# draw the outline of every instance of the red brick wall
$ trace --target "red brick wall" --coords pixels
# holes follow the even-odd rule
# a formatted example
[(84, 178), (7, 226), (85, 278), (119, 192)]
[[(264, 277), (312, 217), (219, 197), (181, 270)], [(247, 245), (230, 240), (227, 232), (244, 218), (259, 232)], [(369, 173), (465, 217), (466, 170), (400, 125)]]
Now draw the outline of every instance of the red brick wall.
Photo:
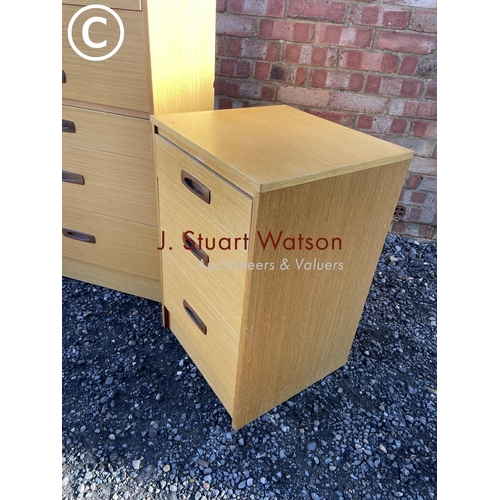
[(217, 16), (216, 107), (220, 109), (271, 104), (285, 103), (327, 119), (410, 148), (416, 153), (399, 202), (406, 208), (403, 218), (392, 225), (392, 232), (428, 238), (436, 237), (436, 0), (355, 0), (349, 1), (309, 0), (217, 0)]

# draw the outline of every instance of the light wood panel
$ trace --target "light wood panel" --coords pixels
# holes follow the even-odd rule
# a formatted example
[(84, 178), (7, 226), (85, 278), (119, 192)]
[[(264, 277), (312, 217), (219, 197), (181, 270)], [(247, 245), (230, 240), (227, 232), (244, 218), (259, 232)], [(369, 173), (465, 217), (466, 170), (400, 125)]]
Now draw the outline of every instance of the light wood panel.
[(159, 257), (157, 235), (157, 228), (91, 213), (67, 207), (63, 208), (62, 227), (90, 234), (95, 237), (96, 244), (79, 241), (63, 236), (62, 242), (63, 256), (72, 259), (119, 271), (151, 280), (159, 280)]
[(63, 56), (63, 68), (67, 75), (67, 81), (62, 86), (62, 96), (66, 99), (88, 102), (140, 111), (148, 111), (149, 104), (146, 67), (107, 60), (91, 64), (79, 57)]
[(150, 125), (148, 121), (141, 119), (63, 106), (62, 117), (75, 123), (75, 133), (69, 133), (63, 132), (63, 145), (87, 148), (152, 161), (152, 149), (150, 129)]
[[(234, 243), (229, 250), (221, 250), (217, 243), (222, 240), (222, 248), (226, 248), (230, 243), (226, 240), (228, 233), (235, 232), (227, 229), (218, 229), (202, 218), (189, 216), (186, 210), (186, 204), (177, 201), (177, 197), (168, 196), (170, 192), (175, 192), (167, 181), (166, 185), (160, 180), (159, 196), (162, 201), (160, 209), (161, 229), (164, 233), (164, 241), (165, 247), (162, 252), (167, 260), (171, 260), (196, 286), (212, 306), (219, 311), (224, 311), (224, 317), (226, 321), (234, 330), (239, 331), (243, 309), (244, 286), (246, 277), (247, 253), (243, 248), (234, 249)], [(184, 231), (192, 231), (191, 238), (196, 242), (199, 234), (203, 236), (201, 248), (209, 258), (208, 267), (204, 266), (191, 251), (184, 248), (182, 237)], [(216, 247), (208, 250), (204, 238), (209, 239), (208, 246), (213, 247), (212, 239), (215, 238)], [(248, 218), (248, 233), (250, 229), (250, 222)]]
[[(141, 0), (99, 0), (99, 4), (115, 9), (120, 9), (141, 10)], [(66, 4), (82, 6), (91, 5), (97, 2), (94, 0), (62, 0), (62, 5)]]
[(160, 303), (162, 299), (161, 285), (160, 280), (154, 279), (149, 279), (112, 269), (81, 261), (63, 257), (62, 262), (62, 275), (70, 277), (74, 279), (134, 295), (146, 298)]
[[(408, 161), (352, 173), (277, 191), (258, 195), (251, 234), (283, 231), (285, 236), (295, 236), (298, 248), (298, 235), (304, 236), (304, 249), (287, 250), (282, 246), (264, 249), (258, 238), (253, 238), (249, 261), (275, 261), (276, 271), (271, 273), (250, 273), (247, 279), (245, 310), (241, 335), (238, 377), (233, 426), (239, 428), (343, 365), (346, 361), (380, 254), (408, 167)], [(337, 239), (327, 250), (305, 249), (305, 237), (326, 238), (330, 243), (333, 238), (341, 238), (341, 250)], [(336, 270), (305, 270), (297, 265), (303, 258), (304, 262), (339, 263)], [(279, 269), (283, 259), (287, 259), (289, 270)], [(327, 246), (322, 239), (319, 247)]]
[(84, 176), (84, 185), (62, 182), (62, 197), (63, 205), (156, 227), (157, 223), (155, 178), (154, 167), (151, 161), (127, 157), (94, 150), (72, 147), (63, 145), (62, 154), (64, 169)]
[(146, 27), (149, 44), (150, 79), (151, 87), (151, 113), (173, 113), (213, 109), (214, 103), (215, 42), (216, 0), (149, 1), (145, 3), (148, 22)]
[(378, 166), (386, 163), (411, 159), (413, 153), (407, 149), (317, 117), (288, 106), (268, 106), (230, 110), (206, 111), (187, 117), (180, 114), (154, 116), (153, 122), (162, 134), (232, 183), (252, 196), (254, 191), (264, 192)]
[[(236, 379), (236, 369), (238, 353), (238, 333), (230, 328), (223, 316), (210, 305), (206, 299), (170, 259), (163, 259), (163, 303), (169, 313), (169, 327), (191, 358), (228, 411), (232, 414)], [(206, 325), (207, 329), (206, 336), (202, 333), (185, 311), (183, 305), (185, 299)]]
[[(182, 204), (182, 209), (190, 220), (202, 219), (223, 232), (225, 237), (243, 237), (249, 230), (252, 205), (252, 199), (212, 172), (199, 162), (184, 153), (174, 145), (161, 137), (157, 137), (155, 144), (158, 169), (157, 175), (163, 179), (166, 200), (173, 204)], [(181, 182), (181, 174), (183, 170), (189, 173), (210, 190), (210, 203), (207, 203), (194, 194)], [(205, 236), (213, 236), (209, 234)]]
[[(112, 14), (102, 9), (90, 9), (80, 14), (75, 20), (72, 29), (73, 42), (80, 51), (91, 57), (101, 57), (110, 53), (118, 45), (120, 34), (120, 27), (118, 22)], [(115, 62), (134, 64), (142, 66), (146, 66), (146, 55), (143, 24), (143, 14), (138, 11), (116, 10), (115, 12), (122, 21), (125, 35), (121, 47), (110, 59)], [(62, 52), (63, 56), (77, 57), (78, 55), (70, 45), (68, 38), (68, 27), (71, 20), (82, 6), (63, 5), (62, 12)], [(106, 20), (106, 24), (99, 22), (92, 23), (89, 32), (90, 40), (95, 43), (107, 42), (105, 46), (100, 48), (90, 48), (83, 40), (82, 31), (85, 21), (97, 16)], [(89, 61), (82, 58), (82, 62), (88, 70), (93, 67), (102, 68), (101, 61)], [(71, 74), (67, 71), (66, 77), (70, 82)]]

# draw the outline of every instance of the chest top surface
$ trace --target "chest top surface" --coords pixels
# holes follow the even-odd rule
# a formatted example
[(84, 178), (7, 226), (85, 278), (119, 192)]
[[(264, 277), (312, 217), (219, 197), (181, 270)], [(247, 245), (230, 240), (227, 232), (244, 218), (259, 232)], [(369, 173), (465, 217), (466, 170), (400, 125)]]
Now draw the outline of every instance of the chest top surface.
[(251, 196), (254, 191), (265, 192), (409, 159), (414, 155), (411, 150), (334, 123), (285, 105), (151, 116), (159, 134), (172, 141)]

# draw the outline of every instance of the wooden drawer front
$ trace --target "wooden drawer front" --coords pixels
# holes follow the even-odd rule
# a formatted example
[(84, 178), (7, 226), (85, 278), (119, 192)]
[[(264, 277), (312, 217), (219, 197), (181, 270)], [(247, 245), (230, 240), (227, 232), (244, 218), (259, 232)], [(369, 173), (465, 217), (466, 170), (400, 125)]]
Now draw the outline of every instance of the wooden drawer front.
[[(252, 199), (212, 172), (202, 164), (156, 133), (155, 145), (158, 176), (165, 189), (165, 198), (161, 201), (175, 200), (176, 212), (185, 214), (186, 222), (195, 221), (202, 219), (215, 228), (219, 229), (225, 237), (238, 237), (242, 238), (249, 233), (252, 205)], [(210, 204), (204, 201), (183, 184), (181, 177), (182, 170), (192, 176), (210, 191)]]
[(152, 162), (103, 152), (67, 146), (62, 147), (63, 168), (62, 197), (64, 205), (156, 227), (157, 225), (155, 176)]
[[(75, 18), (73, 17), (80, 7), (70, 6), (62, 6), (62, 34), (63, 74), (62, 97), (67, 99), (145, 112), (149, 111), (145, 45), (141, 12), (122, 10), (115, 12), (123, 25), (123, 31), (112, 13), (102, 9), (94, 8), (83, 12)], [(124, 40), (116, 53), (103, 60), (88, 60), (85, 56), (93, 58), (101, 58), (111, 53), (118, 43), (122, 32)], [(72, 47), (68, 38), (69, 23), (75, 19), (71, 31), (74, 47)], [(93, 22), (84, 29), (85, 23), (96, 17), (103, 18), (106, 22)], [(90, 48), (87, 43), (106, 45), (98, 48)], [(83, 40), (83, 32), (88, 35), (88, 43)]]
[(146, 72), (145, 66), (132, 65), (110, 61), (102, 61), (98, 63), (91, 63), (81, 58), (75, 57), (63, 56), (63, 69), (65, 73), (66, 82), (62, 86), (62, 98), (132, 110), (149, 112), (149, 105)]
[[(171, 260), (163, 259), (163, 302), (169, 313), (169, 327), (191, 358), (228, 411), (232, 413), (235, 388), (239, 336), (229, 326), (215, 309), (211, 307), (202, 295), (184, 274), (180, 272), (176, 264)], [(187, 313), (184, 307), (184, 299), (207, 327), (205, 335)]]
[[(239, 331), (243, 309), (244, 288), (246, 275), (247, 254), (240, 241), (242, 250), (222, 250), (217, 246), (217, 242), (222, 241), (226, 249), (226, 231), (216, 228), (201, 217), (191, 218), (185, 213), (176, 197), (168, 197), (168, 186), (159, 180), (160, 215), (161, 227), (164, 237), (163, 261), (173, 260), (175, 264), (191, 281), (199, 290), (210, 304), (221, 313), (229, 325), (235, 330)], [(188, 231), (188, 235), (197, 245), (193, 252), (183, 246), (183, 233)], [(208, 249), (204, 239), (198, 244), (198, 234), (208, 238), (208, 247), (212, 249), (214, 237), (216, 245), (213, 250)], [(201, 256), (208, 260), (207, 267), (199, 257)]]
[(151, 133), (150, 124), (147, 120), (76, 108), (63, 105), (62, 116), (63, 120), (68, 120), (74, 124), (75, 133), (63, 132), (63, 145), (73, 146), (103, 151), (152, 161)]
[[(141, 10), (141, 0), (100, 0), (98, 5), (103, 5), (111, 8), (116, 9)], [(95, 0), (63, 0), (62, 2), (63, 6), (65, 4), (83, 6), (94, 4), (96, 3)]]
[(73, 259), (124, 272), (141, 277), (157, 280), (160, 275), (159, 264), (159, 253), (157, 249), (157, 229), (153, 227), (89, 213), (75, 209), (64, 207), (62, 224), (64, 228), (71, 230), (75, 236), (79, 236), (77, 231), (95, 237), (95, 243), (81, 241), (63, 235), (63, 256)]
[[(117, 46), (120, 36), (120, 28), (118, 22), (111, 13), (101, 9), (90, 9), (80, 14), (73, 23), (71, 31), (73, 43), (83, 54), (93, 57), (102, 57), (107, 55)], [(112, 62), (119, 62), (145, 66), (146, 58), (142, 19), (142, 13), (135, 11), (116, 11), (115, 13), (123, 23), (124, 32), (123, 41), (119, 49), (108, 60)], [(104, 61), (88, 61), (75, 52), (68, 39), (68, 27), (73, 17), (82, 6), (62, 6), (62, 53), (64, 57), (76, 57), (90, 69), (92, 65), (102, 70), (101, 63)], [(99, 22), (92, 22), (88, 35), (92, 43), (106, 43), (102, 48), (90, 48), (83, 39), (84, 25), (90, 18), (97, 17), (105, 19), (107, 23)], [(66, 71), (67, 84), (71, 84), (71, 75)]]

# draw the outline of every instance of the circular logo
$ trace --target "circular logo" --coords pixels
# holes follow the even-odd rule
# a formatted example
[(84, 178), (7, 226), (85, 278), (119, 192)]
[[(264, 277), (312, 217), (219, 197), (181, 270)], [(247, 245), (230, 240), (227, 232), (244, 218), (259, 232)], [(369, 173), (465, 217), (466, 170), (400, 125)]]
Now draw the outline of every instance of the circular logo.
[[(108, 7), (102, 5), (92, 4), (84, 7), (78, 10), (72, 17), (68, 26), (68, 41), (75, 52), (81, 57), (90, 61), (103, 61), (113, 56), (120, 48), (124, 39), (124, 26), (122, 21), (118, 14)], [(91, 9), (101, 9), (111, 14), (116, 20), (120, 29), (120, 35), (117, 45), (107, 54), (95, 57), (86, 55), (75, 45), (73, 38), (73, 27), (76, 20), (82, 13)], [(82, 33), (82, 37), (85, 44), (92, 49), (107, 47), (107, 40), (98, 43), (94, 42), (90, 39), (89, 32), (91, 25), (97, 22), (107, 25), (107, 20), (103, 17), (96, 16), (90, 18), (83, 24)]]

